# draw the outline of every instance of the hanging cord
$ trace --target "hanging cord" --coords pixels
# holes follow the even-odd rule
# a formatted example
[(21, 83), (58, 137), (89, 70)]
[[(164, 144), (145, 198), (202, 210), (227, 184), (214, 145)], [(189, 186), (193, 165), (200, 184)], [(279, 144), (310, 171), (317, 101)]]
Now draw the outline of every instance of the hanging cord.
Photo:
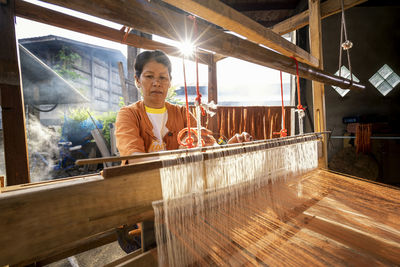
[[(353, 78), (351, 65), (350, 56), (350, 52), (349, 50), (353, 47), (353, 43), (349, 40), (348, 41), (347, 33), (345, 17), (343, 0), (341, 0), (341, 30), (340, 43), (339, 50), (340, 48), (339, 59), (339, 76), (341, 76), (342, 55), (342, 50), (345, 50), (347, 53), (347, 59), (349, 68), (351, 84), (353, 83)], [(345, 41), (343, 40), (343, 36), (344, 34)]]
[(282, 71), (280, 71), (280, 75), (281, 91), (282, 110), (282, 130), (281, 128), (280, 132), (275, 132), (272, 134), (276, 135), (280, 135), (280, 137), (286, 137), (287, 135), (287, 129), (285, 127), (285, 111), (284, 107), (283, 92), (283, 86), (282, 75)]
[(294, 59), (296, 66), (296, 74), (297, 86), (297, 90), (298, 102), (297, 109), (305, 111), (304, 110), (306, 109), (301, 105), (300, 88), (299, 73), (298, 66), (298, 62), (296, 58), (294, 57), (290, 57), (293, 59)]
[(294, 59), (296, 66), (296, 70), (297, 86), (297, 90), (298, 102), (297, 109), (294, 111), (298, 113), (298, 123), (299, 133), (301, 136), (304, 132), (303, 119), (305, 116), (305, 108), (301, 105), (300, 86), (299, 76), (298, 63), (297, 59), (294, 57), (290, 57), (293, 59)]
[[(194, 148), (193, 144), (194, 140), (192, 136), (191, 137), (191, 133), (196, 134), (196, 133), (193, 128), (192, 130), (191, 127), (191, 119), (189, 111), (189, 107), (188, 96), (186, 79), (185, 62), (185, 57), (183, 54), (182, 59), (183, 66), (184, 86), (185, 92), (186, 108), (187, 128), (182, 129), (178, 134), (177, 139), (177, 140), (179, 144), (188, 148)], [(189, 133), (185, 141), (182, 141), (182, 137), (185, 132)]]
[(32, 104), (32, 107), (36, 110), (40, 111), (41, 112), (50, 112), (54, 110), (58, 105), (58, 103), (54, 104), (51, 108), (47, 109), (42, 109)]
[[(197, 122), (197, 132), (201, 134), (197, 135), (198, 139), (197, 146), (200, 147), (204, 145), (204, 141), (202, 140), (201, 131), (202, 126), (201, 125), (201, 116), (205, 116), (206, 114), (204, 109), (202, 106), (201, 98), (202, 96), (200, 92), (199, 85), (199, 78), (198, 61), (197, 46), (195, 46), (194, 51), (195, 60), (196, 72), (196, 90), (197, 96), (195, 99), (196, 116)], [(197, 24), (196, 17), (194, 16), (189, 16), (189, 18), (193, 20), (193, 24), (194, 38), (195, 40), (197, 37)]]
[[(201, 99), (202, 95), (200, 92), (199, 85), (199, 81), (198, 58), (198, 52), (197, 54), (198, 48), (199, 47), (195, 46), (194, 51), (195, 60), (196, 68), (196, 90), (197, 96), (195, 99), (201, 109), (201, 113), (203, 117), (204, 115), (205, 117), (206, 113), (204, 109), (201, 105)], [(194, 37), (197, 38), (197, 24), (196, 17), (192, 16), (188, 16), (193, 20), (194, 26)]]
[[(201, 125), (201, 116), (206, 116), (206, 112), (212, 116), (216, 113), (209, 109), (217, 109), (214, 103), (205, 104), (205, 109), (203, 106), (201, 99), (202, 96), (200, 92), (199, 85), (199, 72), (198, 53), (198, 49), (195, 45), (194, 52), (195, 61), (196, 69), (196, 93), (197, 95), (195, 99), (196, 116), (197, 124), (197, 131), (190, 127), (190, 118), (186, 80), (184, 57), (183, 57), (184, 85), (185, 83), (186, 108), (186, 112), (188, 124), (188, 127), (181, 130), (178, 134), (178, 142), (179, 144), (188, 148), (194, 148), (194, 140), (191, 136), (193, 133), (197, 138), (197, 146), (200, 147), (205, 146), (205, 142), (202, 138), (201, 133), (202, 126)], [(197, 26), (196, 17), (192, 16), (188, 16), (193, 22), (193, 34), (196, 39), (197, 36)], [(183, 143), (182, 138), (185, 132), (189, 133), (187, 138)]]

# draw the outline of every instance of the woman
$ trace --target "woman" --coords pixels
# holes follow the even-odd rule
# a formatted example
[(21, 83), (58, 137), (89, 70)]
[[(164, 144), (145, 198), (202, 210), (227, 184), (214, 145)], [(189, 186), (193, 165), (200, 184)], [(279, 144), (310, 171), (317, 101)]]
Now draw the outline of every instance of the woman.
[[(142, 91), (143, 100), (122, 108), (117, 115), (116, 124), (116, 134), (117, 146), (121, 156), (131, 155), (138, 152), (155, 152), (157, 151), (179, 149), (179, 145), (177, 138), (178, 134), (183, 128), (187, 127), (186, 110), (184, 107), (165, 102), (168, 90), (171, 85), (171, 63), (166, 54), (159, 50), (142, 52), (137, 57), (135, 63), (135, 81), (138, 89)], [(243, 134), (234, 136), (228, 143), (233, 143), (251, 140), (251, 136), (244, 132)], [(203, 130), (202, 135), (206, 141), (206, 145), (212, 145), (216, 142), (208, 130)], [(191, 125), (196, 126), (194, 117), (191, 114)]]
[[(143, 101), (139, 101), (131, 105), (121, 108), (116, 119), (116, 136), (117, 146), (121, 156), (131, 155), (135, 153), (152, 152), (164, 150), (171, 150), (180, 148), (177, 139), (178, 133), (187, 126), (186, 108), (180, 106), (171, 104), (165, 101), (168, 90), (171, 85), (171, 63), (169, 59), (161, 50), (143, 52), (138, 55), (135, 62), (135, 81), (138, 89), (142, 91)], [(127, 253), (131, 252), (140, 247), (140, 237), (128, 234), (139, 226), (133, 225), (121, 227), (117, 229), (119, 243), (122, 249)], [(216, 143), (209, 130), (206, 129), (202, 131), (202, 137), (208, 146)], [(250, 134), (244, 133), (243, 134), (234, 136), (228, 143), (233, 143), (251, 140)], [(191, 125), (195, 127), (196, 121), (191, 114)], [(129, 163), (134, 163), (134, 160), (130, 160)]]

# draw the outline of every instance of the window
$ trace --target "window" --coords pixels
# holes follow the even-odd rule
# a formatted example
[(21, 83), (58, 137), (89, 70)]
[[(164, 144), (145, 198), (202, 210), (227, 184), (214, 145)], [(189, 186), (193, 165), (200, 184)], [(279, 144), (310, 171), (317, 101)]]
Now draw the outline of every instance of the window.
[[(241, 60), (234, 58), (226, 58), (217, 62), (218, 102), (220, 105), (235, 106), (281, 106), (281, 93), (280, 76), (279, 71)], [(282, 73), (283, 81), (284, 105), (290, 105), (290, 74)]]
[[(342, 66), (340, 70), (341, 70), (340, 77), (347, 78), (345, 79), (350, 79), (350, 71), (344, 66)], [(343, 97), (351, 90), (348, 89), (343, 89), (339, 87), (335, 86), (331, 86), (337, 91), (337, 93)], [(359, 82), (359, 80), (353, 73), (352, 75), (353, 81), (358, 82)], [(339, 76), (339, 70), (334, 74), (337, 76)]]
[(400, 77), (386, 64), (380, 68), (369, 80), (370, 83), (384, 96), (385, 96), (397, 86), (400, 82)]

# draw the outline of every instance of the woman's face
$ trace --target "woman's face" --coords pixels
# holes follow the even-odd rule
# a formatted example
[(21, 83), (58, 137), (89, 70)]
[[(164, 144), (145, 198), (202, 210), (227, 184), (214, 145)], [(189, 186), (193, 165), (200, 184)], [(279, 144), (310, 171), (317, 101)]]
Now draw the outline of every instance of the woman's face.
[(164, 107), (165, 101), (170, 84), (170, 78), (168, 68), (164, 65), (155, 61), (150, 61), (144, 65), (143, 70), (140, 77), (135, 76), (136, 82), (138, 86), (141, 90), (143, 95), (145, 105), (152, 108), (160, 108)]

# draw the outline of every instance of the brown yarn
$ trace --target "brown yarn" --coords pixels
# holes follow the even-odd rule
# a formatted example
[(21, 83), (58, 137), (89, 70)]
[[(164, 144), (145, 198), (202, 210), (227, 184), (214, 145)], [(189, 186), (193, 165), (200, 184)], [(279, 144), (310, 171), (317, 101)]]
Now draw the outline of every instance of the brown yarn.
[(371, 152), (371, 139), (370, 139), (372, 132), (372, 125), (370, 124), (360, 124), (357, 126), (356, 133), (356, 142), (355, 140), (356, 146), (356, 152), (369, 153)]

